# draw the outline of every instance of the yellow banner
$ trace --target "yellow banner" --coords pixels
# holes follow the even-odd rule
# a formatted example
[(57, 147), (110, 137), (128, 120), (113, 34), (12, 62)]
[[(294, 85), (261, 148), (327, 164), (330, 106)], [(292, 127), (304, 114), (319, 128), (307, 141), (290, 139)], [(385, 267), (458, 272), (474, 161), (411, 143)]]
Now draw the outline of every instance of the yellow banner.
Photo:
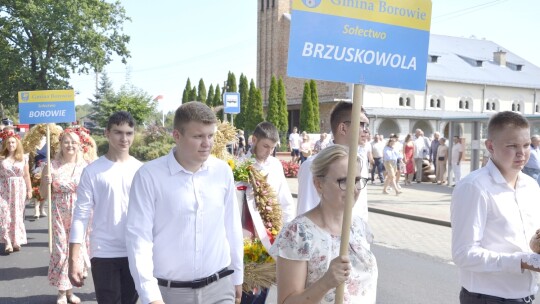
[(75, 98), (74, 90), (42, 90), (40, 91), (22, 91), (18, 92), (18, 99), (19, 103), (42, 102), (74, 102)]
[(430, 29), (432, 4), (430, 0), (409, 0), (405, 1), (401, 0), (334, 0), (293, 0), (293, 10), (297, 10), (363, 20), (404, 27), (429, 31)]

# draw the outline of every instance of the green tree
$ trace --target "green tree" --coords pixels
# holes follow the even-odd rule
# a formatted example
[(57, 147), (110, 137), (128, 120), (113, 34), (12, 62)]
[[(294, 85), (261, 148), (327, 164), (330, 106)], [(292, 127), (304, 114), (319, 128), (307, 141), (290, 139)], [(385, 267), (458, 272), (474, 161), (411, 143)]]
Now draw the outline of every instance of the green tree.
[(197, 87), (195, 86), (194, 85), (190, 92), (189, 97), (189, 101), (196, 101), (198, 100), (197, 91)]
[(249, 112), (247, 116), (245, 129), (249, 131), (253, 131), (260, 122), (264, 121), (262, 101), (262, 95), (260, 89), (256, 88), (253, 78), (250, 83), (249, 96), (249, 102), (248, 106)]
[(207, 97), (206, 102), (206, 104), (210, 107), (212, 107), (213, 102), (214, 98), (214, 88), (212, 84), (211, 84), (209, 88)]
[(186, 103), (190, 101), (191, 87), (192, 87), (191, 85), (190, 78), (188, 77), (185, 88), (184, 89), (182, 97), (182, 104)]
[(235, 77), (234, 73), (233, 73), (229, 71), (227, 79), (227, 88), (223, 89), (226, 90), (228, 92), (238, 92), (237, 87), (236, 77)]
[(304, 86), (302, 102), (302, 107), (300, 113), (300, 125), (299, 127), (301, 131), (305, 131), (308, 133), (314, 133), (313, 118), (313, 111), (311, 97), (311, 91), (309, 82), (305, 82)]
[(92, 105), (89, 103), (86, 104), (78, 105), (75, 106), (76, 116), (76, 120), (79, 121), (80, 124), (82, 124), (82, 120), (89, 117), (93, 110)]
[(99, 104), (103, 102), (106, 102), (112, 98), (115, 94), (112, 82), (105, 71), (101, 75), (97, 89), (92, 99), (89, 99), (92, 108), (89, 114), (89, 118), (95, 121), (98, 121), (98, 117), (101, 116)]
[(280, 106), (278, 96), (278, 85), (275, 76), (272, 76), (269, 91), (268, 98), (268, 102), (267, 115), (266, 120), (271, 123), (275, 125), (278, 130), (280, 129), (280, 111), (279, 113)]
[(13, 98), (19, 90), (29, 90), (66, 89), (70, 87), (70, 73), (74, 72), (87, 74), (91, 71), (101, 72), (103, 67), (111, 62), (113, 56), (118, 56), (125, 63), (130, 54), (127, 47), (130, 37), (122, 33), (124, 22), (130, 21), (119, 1), (73, 0), (52, 1), (4, 0), (0, 6), (0, 56), (12, 65), (0, 70), (2, 82), (10, 82), (1, 85), (0, 94), (8, 94), (0, 98), (12, 103), (17, 101)]
[(320, 132), (320, 118), (319, 101), (318, 97), (317, 86), (315, 80), (310, 80), (311, 97), (312, 105), (312, 115), (313, 113), (312, 119), (314, 128), (313, 132)]
[(112, 95), (98, 104), (97, 111), (98, 115), (95, 116), (96, 120), (101, 127), (105, 127), (108, 119), (110, 115), (117, 111), (124, 110), (130, 112), (138, 124), (141, 125), (149, 120), (148, 118), (152, 117), (156, 110), (157, 102), (152, 100), (152, 96), (140, 89), (139, 89), (132, 86), (124, 85), (119, 92)]
[[(286, 93), (284, 83), (282, 77), (280, 77), (278, 83), (278, 96), (279, 104), (280, 122), (280, 126), (279, 130), (283, 133), (289, 132), (288, 131), (289, 127), (288, 120), (288, 113), (287, 104)], [(284, 147), (287, 145), (281, 145)]]
[(216, 107), (222, 105), (222, 96), (219, 84), (216, 86), (213, 102), (212, 105), (212, 107)]
[(197, 100), (203, 103), (206, 103), (207, 95), (206, 88), (203, 79), (201, 78), (198, 85)]
[(243, 74), (241, 74), (239, 82), (240, 105), (240, 113), (236, 116), (235, 121), (235, 126), (240, 129), (245, 129), (246, 115), (248, 107), (249, 89), (249, 85), (247, 77)]

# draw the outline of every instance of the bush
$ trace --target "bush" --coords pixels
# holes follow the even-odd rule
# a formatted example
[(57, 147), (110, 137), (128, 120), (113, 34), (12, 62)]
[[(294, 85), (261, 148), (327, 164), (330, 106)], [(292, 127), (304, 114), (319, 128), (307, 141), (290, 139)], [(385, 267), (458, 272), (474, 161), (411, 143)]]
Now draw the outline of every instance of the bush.
[(299, 168), (299, 164), (291, 162), (292, 161), (287, 162), (282, 160), (281, 161), (283, 167), (284, 173), (286, 177), (291, 178), (297, 177)]
[[(141, 132), (136, 132), (132, 145), (130, 149), (130, 154), (134, 157), (143, 162), (155, 159), (169, 153), (175, 143), (173, 138), (164, 128), (158, 127), (149, 127), (148, 129)], [(97, 148), (97, 152), (99, 156), (104, 155), (108, 150), (108, 141), (105, 136), (95, 135), (92, 136), (96, 142)]]

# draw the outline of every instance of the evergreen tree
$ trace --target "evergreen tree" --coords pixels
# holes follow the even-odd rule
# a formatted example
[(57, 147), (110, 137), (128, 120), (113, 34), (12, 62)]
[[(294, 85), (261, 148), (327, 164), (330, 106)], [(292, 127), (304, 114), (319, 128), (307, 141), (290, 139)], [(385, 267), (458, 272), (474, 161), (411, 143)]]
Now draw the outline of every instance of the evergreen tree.
[(255, 85), (253, 78), (250, 83), (249, 96), (249, 112), (247, 116), (246, 126), (246, 130), (253, 131), (260, 122), (264, 121), (262, 101), (262, 95), (260, 89), (257, 89)]
[(189, 94), (189, 101), (196, 101), (198, 100), (197, 93), (197, 87), (195, 86), (194, 85)]
[(219, 84), (215, 86), (216, 87), (214, 96), (212, 104), (212, 107), (216, 107), (222, 105), (222, 99), (221, 92)]
[(311, 97), (312, 105), (313, 120), (314, 132), (320, 132), (320, 118), (319, 101), (318, 97), (317, 86), (315, 80), (310, 80)]
[(103, 114), (99, 113), (100, 108), (99, 107), (101, 103), (111, 99), (115, 94), (112, 81), (111, 81), (106, 72), (104, 72), (101, 76), (97, 90), (94, 95), (94, 99), (89, 99), (92, 106), (91, 108), (91, 112), (89, 116), (91, 119), (96, 121)]
[(214, 88), (212, 84), (211, 84), (209, 88), (207, 97), (206, 102), (206, 104), (210, 107), (214, 106), (213, 105), (214, 97)]
[(238, 92), (237, 84), (235, 74), (229, 71), (227, 81), (227, 86), (226, 91), (229, 92)]
[(192, 100), (188, 99), (190, 98), (191, 89), (191, 85), (190, 78), (188, 77), (185, 88), (184, 89), (182, 97), (182, 104), (186, 103)]
[(287, 102), (285, 88), (284, 83), (282, 78), (280, 76), (278, 83), (278, 96), (279, 104), (280, 122), (280, 126), (279, 130), (283, 133), (289, 132), (288, 131), (289, 127), (288, 120), (288, 115)]
[(206, 88), (203, 79), (201, 78), (198, 85), (198, 96), (197, 100), (203, 103), (206, 103), (207, 95)]
[(272, 76), (269, 90), (268, 101), (267, 116), (266, 120), (271, 123), (275, 125), (278, 130), (280, 129), (280, 115), (279, 110), (280, 106), (278, 96), (278, 89), (276, 80), (275, 76)]
[(235, 118), (235, 126), (240, 129), (244, 129), (245, 127), (246, 118), (246, 114), (248, 110), (249, 88), (249, 85), (247, 77), (243, 74), (241, 74), (239, 82), (240, 105), (240, 112)]
[(302, 102), (302, 107), (300, 113), (300, 125), (299, 127), (301, 131), (305, 131), (308, 133), (314, 133), (313, 118), (312, 120), (313, 115), (313, 111), (311, 97), (311, 91), (309, 82), (305, 82), (304, 86)]

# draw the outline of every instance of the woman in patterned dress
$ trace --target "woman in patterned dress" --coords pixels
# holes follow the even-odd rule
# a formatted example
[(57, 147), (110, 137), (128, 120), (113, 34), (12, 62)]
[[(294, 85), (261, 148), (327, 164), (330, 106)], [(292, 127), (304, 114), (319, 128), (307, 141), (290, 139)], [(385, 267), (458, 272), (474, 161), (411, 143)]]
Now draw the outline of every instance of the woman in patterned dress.
[[(346, 193), (346, 181), (348, 169), (348, 148), (341, 145), (333, 145), (319, 152), (312, 162), (313, 182), (320, 196), (320, 203), (313, 209), (293, 220), (284, 227), (270, 250), (270, 254), (276, 259), (277, 275), (278, 303), (320, 303), (329, 304), (335, 302), (335, 288), (345, 282), (344, 303), (361, 303), (374, 304), (376, 300), (376, 292), (378, 271), (375, 258), (370, 249), (372, 235), (366, 223), (359, 217), (352, 216), (348, 256), (339, 256), (341, 233)], [(360, 168), (358, 168), (355, 180), (355, 201), (368, 180), (360, 177)]]
[[(69, 235), (72, 218), (72, 210), (76, 197), (76, 191), (83, 169), (87, 166), (88, 162), (83, 158), (81, 143), (81, 137), (85, 139), (88, 135), (80, 131), (83, 129), (67, 128), (60, 136), (59, 140), (60, 148), (57, 156), (51, 163), (51, 167), (50, 174), (48, 166), (44, 166), (40, 188), (40, 192), (45, 198), (48, 194), (49, 188), (49, 184), (51, 184), (51, 205), (53, 228), (53, 246), (49, 266), (48, 277), (50, 285), (56, 287), (58, 291), (57, 304), (80, 303), (81, 301), (72, 291), (72, 285), (68, 277)], [(87, 256), (83, 254), (83, 256), (78, 262), (84, 267), (88, 265)], [(85, 245), (82, 252), (87, 253)]]
[(32, 198), (32, 192), (28, 164), (28, 158), (25, 157), (21, 141), (19, 135), (9, 129), (1, 132), (2, 142), (2, 149), (0, 155), (0, 241), (5, 244), (5, 252), (9, 254), (15, 251), (19, 251), (22, 245), (27, 243), (26, 233), (24, 223), (24, 218), (25, 200)]

